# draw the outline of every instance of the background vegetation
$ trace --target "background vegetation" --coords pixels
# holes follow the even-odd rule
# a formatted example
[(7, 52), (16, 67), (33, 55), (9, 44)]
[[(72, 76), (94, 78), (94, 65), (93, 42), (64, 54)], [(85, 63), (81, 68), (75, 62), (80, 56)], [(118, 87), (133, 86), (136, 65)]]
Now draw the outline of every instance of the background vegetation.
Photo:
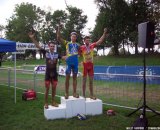
[[(143, 0), (94, 0), (95, 4), (99, 7), (99, 13), (96, 19), (96, 24), (93, 30), (89, 30), (92, 37), (92, 41), (98, 40), (102, 34), (105, 27), (107, 27), (109, 35), (105, 42), (97, 48), (97, 50), (101, 48), (108, 47), (112, 47), (112, 55), (119, 55), (120, 51), (119, 48), (123, 48), (123, 56), (130, 53), (125, 51), (125, 46), (131, 47), (135, 47), (134, 51), (137, 56), (138, 52), (138, 32), (137, 28), (139, 23), (150, 21), (155, 24), (155, 28), (156, 38), (160, 38), (160, 14), (159, 10), (160, 4), (159, 0), (153, 0), (149, 1)], [(62, 25), (62, 35), (65, 39), (70, 40), (70, 31), (75, 31), (79, 34), (78, 37), (78, 42), (82, 45), (83, 30), (87, 21), (87, 16), (83, 12), (83, 10), (77, 8), (69, 5), (66, 8), (66, 10), (57, 10), (52, 13), (51, 12), (47, 12), (43, 10), (39, 7), (30, 3), (22, 3), (15, 6), (14, 12), (12, 16), (8, 20), (6, 26), (0, 25), (0, 31), (6, 31), (6, 38), (14, 41), (26, 43), (31, 41), (27, 35), (28, 31), (36, 30), (36, 36), (38, 40), (42, 43), (47, 44), (49, 41), (56, 40), (56, 29), (58, 25)], [(35, 56), (35, 51), (26, 51), (25, 55), (27, 58), (31, 52), (33, 58)], [(65, 47), (61, 45), (60, 53), (65, 54)], [(150, 48), (147, 52), (155, 53), (155, 48)], [(0, 53), (0, 61), (2, 60), (3, 54)]]

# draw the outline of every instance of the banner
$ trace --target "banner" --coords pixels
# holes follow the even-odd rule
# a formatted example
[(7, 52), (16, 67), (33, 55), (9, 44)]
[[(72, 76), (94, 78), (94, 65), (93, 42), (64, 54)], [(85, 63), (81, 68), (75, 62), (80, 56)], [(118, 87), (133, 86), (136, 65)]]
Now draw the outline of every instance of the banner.
[[(38, 65), (40, 66), (36, 66), (34, 69), (35, 72), (39, 74), (44, 74), (46, 70), (46, 65)], [(64, 65), (60, 65), (58, 68), (58, 73), (57, 71), (58, 75), (62, 76), (66, 76), (65, 70), (66, 72), (66, 66)], [(78, 72), (77, 77), (78, 75), (78, 77), (82, 75), (81, 72)], [(72, 73), (71, 71), (71, 75), (72, 77)]]
[(35, 71), (39, 74), (44, 74), (46, 70), (46, 65), (38, 65), (40, 66), (36, 66), (34, 69), (34, 71)]
[[(36, 73), (42, 73), (40, 74), (45, 73), (46, 69), (46, 65), (38, 65), (40, 66), (36, 66), (34, 69), (34, 71), (38, 72)], [(58, 74), (62, 76), (65, 76), (66, 66), (64, 66), (60, 65), (58, 70)]]
[(66, 74), (65, 75), (66, 67), (67, 66), (64, 66), (60, 65), (58, 70), (58, 74), (61, 76), (65, 76)]
[(16, 52), (12, 52), (12, 54), (16, 54), (14, 53), (19, 54), (25, 54), (25, 50), (16, 50)]
[[(144, 77), (143, 79), (144, 70), (143, 66), (94, 66), (94, 79), (97, 80), (111, 81), (126, 82), (143, 82)], [(147, 66), (146, 69), (146, 80), (147, 84), (160, 84), (160, 66)]]
[[(36, 44), (30, 43), (23, 43), (17, 42), (16, 45), (16, 50), (38, 50), (38, 48), (34, 45)], [(47, 50), (48, 48), (49, 50), (48, 45), (41, 44), (40, 47), (41, 47)]]

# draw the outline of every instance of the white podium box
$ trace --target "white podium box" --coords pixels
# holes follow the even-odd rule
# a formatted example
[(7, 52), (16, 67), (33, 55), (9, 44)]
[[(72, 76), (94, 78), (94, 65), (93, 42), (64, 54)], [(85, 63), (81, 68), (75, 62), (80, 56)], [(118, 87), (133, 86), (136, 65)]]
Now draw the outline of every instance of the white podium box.
[(72, 117), (77, 116), (78, 112), (80, 114), (85, 114), (85, 98), (81, 97), (77, 98), (72, 97), (74, 96), (69, 96), (68, 100), (67, 98), (66, 100), (65, 97), (61, 97), (61, 104), (66, 105), (66, 118), (71, 118)]
[(66, 114), (66, 106), (62, 104), (59, 104), (59, 107), (54, 107), (50, 105), (48, 107), (50, 108), (46, 109), (44, 107), (44, 115), (47, 120), (56, 119), (66, 118), (65, 114), (66, 116), (65, 112)]
[(84, 114), (89, 115), (98, 115), (102, 114), (102, 100), (98, 99), (94, 100), (89, 98), (86, 98), (85, 104), (86, 108), (85, 109), (86, 113)]

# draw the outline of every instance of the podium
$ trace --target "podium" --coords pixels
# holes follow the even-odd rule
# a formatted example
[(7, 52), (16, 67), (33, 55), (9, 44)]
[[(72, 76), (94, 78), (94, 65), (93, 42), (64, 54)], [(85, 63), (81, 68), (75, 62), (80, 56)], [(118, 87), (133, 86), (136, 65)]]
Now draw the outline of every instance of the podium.
[(85, 115), (85, 98), (81, 97), (77, 98), (72, 97), (74, 96), (70, 96), (68, 97), (70, 98), (66, 99), (63, 97), (61, 97), (61, 104), (65, 105), (66, 107), (66, 118), (70, 118), (76, 116), (80, 113)]
[(103, 114), (102, 113), (102, 100), (98, 99), (94, 100), (89, 98), (84, 98), (80, 96), (79, 98), (74, 98), (73, 96), (69, 96), (68, 100), (67, 98), (66, 100), (65, 97), (61, 97), (60, 102), (62, 103), (58, 105), (60, 106), (58, 107), (56, 107), (49, 105), (49, 108), (47, 109), (44, 108), (44, 115), (47, 120), (60, 119), (64, 119), (64, 118), (66, 119), (71, 118), (77, 116), (77, 114), (92, 115), (92, 116), (97, 115)]
[(49, 104), (48, 109), (44, 108), (44, 115), (47, 120), (58, 119), (65, 118), (66, 117), (65, 112), (66, 114), (66, 106), (62, 104), (60, 104), (59, 107), (55, 107), (50, 105)]
[(86, 106), (85, 107), (86, 115), (98, 115), (102, 114), (102, 100), (98, 99), (94, 100), (89, 98), (86, 98), (85, 104)]

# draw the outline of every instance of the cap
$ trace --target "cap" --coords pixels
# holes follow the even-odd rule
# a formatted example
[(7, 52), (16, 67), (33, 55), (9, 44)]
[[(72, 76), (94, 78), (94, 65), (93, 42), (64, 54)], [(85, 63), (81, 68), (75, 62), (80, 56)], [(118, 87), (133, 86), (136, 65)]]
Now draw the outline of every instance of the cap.
[(71, 35), (76, 35), (77, 37), (77, 33), (75, 32), (71, 32), (70, 36)]

